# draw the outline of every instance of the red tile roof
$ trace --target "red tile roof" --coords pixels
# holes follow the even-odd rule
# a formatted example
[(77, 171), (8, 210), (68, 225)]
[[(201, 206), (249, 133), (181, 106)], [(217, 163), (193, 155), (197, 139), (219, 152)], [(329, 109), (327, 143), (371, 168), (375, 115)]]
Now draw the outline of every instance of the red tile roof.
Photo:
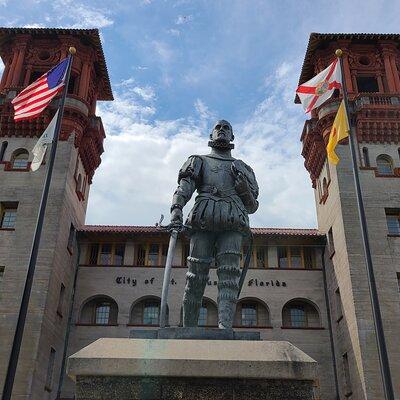
[[(165, 233), (154, 226), (130, 226), (108, 225), (85, 225), (79, 229), (80, 232), (90, 234), (90, 233), (129, 234), (138, 234), (142, 233), (144, 234)], [(316, 229), (306, 229), (284, 228), (252, 228), (253, 234), (258, 235), (290, 236), (307, 236), (322, 237), (324, 235)]]

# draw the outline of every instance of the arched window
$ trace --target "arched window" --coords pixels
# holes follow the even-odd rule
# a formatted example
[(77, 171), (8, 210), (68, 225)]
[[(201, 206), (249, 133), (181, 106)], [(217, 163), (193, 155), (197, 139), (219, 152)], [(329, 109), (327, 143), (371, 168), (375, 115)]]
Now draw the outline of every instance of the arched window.
[(378, 173), (381, 175), (392, 175), (393, 173), (393, 162), (390, 156), (386, 155), (379, 155), (376, 160)]
[(86, 301), (83, 306), (80, 315), (79, 322), (83, 324), (104, 325), (116, 325), (118, 316), (118, 308), (117, 304), (111, 297), (107, 296), (102, 296), (100, 295)]
[(15, 151), (14, 152), (11, 160), (12, 164), (12, 169), (23, 170), (27, 169), (28, 163), (29, 154), (27, 150), (25, 149), (19, 149)]
[[(161, 300), (157, 297), (149, 297), (142, 299), (133, 304), (130, 315), (130, 324), (134, 325), (157, 326), (159, 325), (160, 315), (160, 306)], [(169, 312), (167, 306), (167, 321)]]
[(368, 149), (367, 147), (363, 147), (362, 150), (364, 165), (365, 167), (369, 167), (370, 165), (369, 154)]
[(244, 327), (262, 327), (270, 325), (269, 311), (266, 305), (265, 305), (259, 301), (252, 299), (242, 299), (237, 305), (234, 324), (235, 326)]
[(301, 328), (320, 327), (320, 320), (318, 311), (316, 307), (310, 302), (306, 300), (300, 299), (295, 299), (288, 302), (284, 307), (282, 313), (283, 327), (288, 328)]
[(8, 142), (7, 141), (3, 141), (1, 146), (0, 153), (0, 161), (1, 163), (4, 159), (4, 155), (8, 145)]
[(208, 299), (204, 298), (203, 297), (202, 307), (201, 305), (198, 322), (198, 326), (217, 326), (218, 322), (218, 312), (215, 303)]

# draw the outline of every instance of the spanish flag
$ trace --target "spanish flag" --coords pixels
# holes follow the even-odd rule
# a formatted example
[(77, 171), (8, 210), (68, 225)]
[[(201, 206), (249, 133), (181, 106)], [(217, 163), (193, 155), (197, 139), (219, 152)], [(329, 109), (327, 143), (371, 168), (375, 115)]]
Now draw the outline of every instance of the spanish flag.
[(335, 149), (338, 143), (349, 135), (349, 126), (346, 114), (345, 109), (344, 101), (342, 100), (335, 118), (330, 134), (328, 143), (326, 148), (329, 161), (334, 164), (338, 164), (339, 160), (338, 156), (335, 152)]

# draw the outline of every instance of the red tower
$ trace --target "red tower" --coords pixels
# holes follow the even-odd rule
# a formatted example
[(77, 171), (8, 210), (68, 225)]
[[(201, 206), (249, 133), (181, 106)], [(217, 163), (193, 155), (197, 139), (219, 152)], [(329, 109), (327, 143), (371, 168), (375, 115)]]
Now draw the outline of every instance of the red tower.
[(76, 228), (84, 224), (89, 189), (95, 170), (100, 165), (105, 135), (101, 119), (95, 115), (97, 100), (113, 100), (112, 92), (98, 30), (15, 28), (0, 28), (0, 55), (5, 66), (0, 85), (0, 273), (2, 277), (0, 281), (0, 392), (3, 385), (16, 324), (45, 174), (45, 165), (34, 172), (30, 171), (29, 165), (33, 157), (31, 151), (50, 121), (56, 110), (58, 99), (54, 99), (39, 117), (31, 121), (14, 122), (11, 101), (17, 93), (67, 56), (68, 47), (73, 46), (78, 50), (73, 61), (60, 138), (56, 156), (35, 274), (13, 392), (13, 399), (54, 399), (60, 388), (68, 323), (78, 252), (75, 237)]
[[(398, 333), (400, 329), (399, 307), (400, 257), (400, 78), (400, 34), (326, 34), (312, 33), (309, 42), (299, 82), (304, 83), (326, 67), (335, 57), (335, 49), (343, 49), (344, 79), (348, 89), (351, 108), (353, 132), (356, 143), (357, 161), (366, 214), (374, 270), (385, 335), (391, 373), (396, 399), (400, 394), (400, 352), (398, 344)], [(303, 145), (302, 154), (314, 188), (319, 229), (327, 234), (329, 247), (327, 257), (332, 258), (333, 268), (327, 268), (328, 294), (332, 311), (333, 338), (340, 394), (340, 398), (373, 399), (379, 400), (384, 398), (368, 284), (349, 148), (346, 142), (338, 146), (337, 151), (340, 161), (336, 167), (327, 163), (326, 146), (333, 121), (341, 99), (339, 92), (313, 112), (310, 119), (305, 123), (301, 138)]]

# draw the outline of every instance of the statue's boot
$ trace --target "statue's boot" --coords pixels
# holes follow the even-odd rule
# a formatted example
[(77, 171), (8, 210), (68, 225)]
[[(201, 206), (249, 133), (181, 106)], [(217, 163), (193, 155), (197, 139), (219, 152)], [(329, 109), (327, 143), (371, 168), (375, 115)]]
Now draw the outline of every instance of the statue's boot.
[(236, 308), (237, 298), (239, 290), (240, 270), (239, 264), (240, 260), (240, 253), (235, 251), (226, 252), (217, 254), (218, 267), (217, 272), (219, 280), (218, 281), (218, 325), (220, 329), (228, 329), (232, 328)]
[(183, 327), (193, 327), (198, 325), (198, 320), (204, 292), (208, 279), (210, 266), (212, 259), (208, 258), (204, 259), (192, 257), (187, 257), (188, 271), (186, 274), (186, 284), (183, 299)]

